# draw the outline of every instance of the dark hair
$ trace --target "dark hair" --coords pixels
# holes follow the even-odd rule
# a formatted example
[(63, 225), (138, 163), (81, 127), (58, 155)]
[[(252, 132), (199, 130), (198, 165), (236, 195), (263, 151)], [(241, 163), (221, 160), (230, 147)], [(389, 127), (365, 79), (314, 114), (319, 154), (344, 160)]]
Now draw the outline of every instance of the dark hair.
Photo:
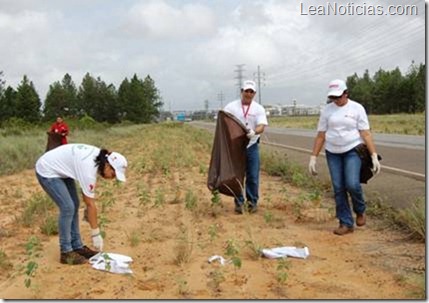
[(97, 166), (97, 170), (99, 174), (103, 177), (105, 177), (104, 174), (104, 169), (106, 164), (108, 164), (107, 156), (111, 153), (106, 149), (101, 149), (99, 154), (98, 155), (95, 160), (95, 166)]

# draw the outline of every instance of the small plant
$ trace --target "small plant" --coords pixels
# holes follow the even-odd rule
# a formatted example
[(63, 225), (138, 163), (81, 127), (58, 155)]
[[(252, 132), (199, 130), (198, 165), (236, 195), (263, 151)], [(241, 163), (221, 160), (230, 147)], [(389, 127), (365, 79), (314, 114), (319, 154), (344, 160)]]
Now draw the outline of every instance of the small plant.
[(212, 215), (215, 217), (217, 217), (220, 211), (221, 206), (222, 207), (220, 194), (218, 190), (216, 190), (212, 192), (211, 203)]
[(207, 284), (214, 292), (216, 296), (221, 292), (221, 283), (225, 281), (225, 278), (223, 273), (221, 269), (219, 268), (218, 268), (208, 274), (210, 279)]
[(186, 228), (181, 228), (179, 236), (177, 238), (177, 244), (175, 248), (175, 254), (176, 252), (175, 260), (175, 264), (180, 266), (184, 264), (188, 263), (191, 257), (193, 249), (193, 244), (192, 240), (189, 240), (189, 236), (188, 231)]
[(266, 210), (264, 213), (264, 219), (265, 223), (270, 224), (273, 220), (273, 215), (271, 211), (270, 210)]
[(139, 202), (139, 206), (145, 206), (149, 204), (151, 200), (151, 195), (147, 188), (144, 186), (141, 187), (138, 194)]
[(182, 296), (187, 296), (189, 294), (189, 290), (188, 283), (185, 279), (181, 277), (177, 277), (176, 280), (176, 281), (178, 288), (178, 293)]
[(210, 242), (213, 242), (218, 236), (218, 229), (217, 225), (213, 224), (209, 226), (208, 233), (210, 237)]
[(59, 234), (58, 233), (58, 222), (56, 218), (54, 216), (50, 215), (51, 216), (46, 217), (40, 228), (43, 235), (44, 234), (48, 236), (55, 235)]
[(277, 269), (276, 279), (279, 285), (280, 286), (286, 284), (288, 277), (288, 272), (287, 272), (290, 266), (290, 265), (289, 261), (285, 258), (279, 258), (277, 262), (277, 266), (276, 271)]
[(139, 245), (141, 241), (141, 236), (139, 231), (137, 230), (133, 230), (130, 235), (127, 235), (128, 239), (130, 243), (131, 247), (135, 247)]
[(26, 288), (30, 287), (32, 282), (32, 278), (34, 278), (36, 274), (36, 271), (38, 267), (38, 262), (37, 264), (36, 259), (39, 255), (39, 252), (41, 248), (41, 244), (39, 239), (35, 236), (31, 236), (28, 241), (25, 245), (26, 251), (29, 258), (28, 263), (27, 262), (25, 273), (26, 277), (24, 281), (24, 284)]
[(197, 206), (197, 198), (191, 190), (189, 190), (186, 192), (185, 201), (185, 208), (192, 211), (193, 209), (194, 211)]
[(165, 196), (164, 189), (162, 188), (157, 188), (155, 192), (155, 196), (154, 207), (159, 207), (164, 205), (165, 203)]
[(237, 280), (237, 269), (240, 269), (242, 265), (242, 262), (238, 255), (239, 254), (239, 250), (238, 246), (233, 239), (228, 239), (226, 245), (226, 250), (225, 254), (230, 257), (232, 262), (234, 266), (234, 270), (236, 278)]

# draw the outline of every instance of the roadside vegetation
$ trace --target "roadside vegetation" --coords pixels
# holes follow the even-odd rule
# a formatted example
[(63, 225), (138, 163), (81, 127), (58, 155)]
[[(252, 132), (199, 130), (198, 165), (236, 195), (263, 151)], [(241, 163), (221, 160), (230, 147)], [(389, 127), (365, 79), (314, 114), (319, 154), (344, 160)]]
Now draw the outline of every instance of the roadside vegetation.
[[(376, 133), (409, 135), (418, 135), (420, 136), (425, 135), (426, 118), (424, 113), (418, 113), (416, 114), (404, 114), (382, 115), (368, 115), (372, 133)], [(271, 127), (298, 128), (316, 130), (319, 117), (317, 114), (313, 116), (286, 116), (270, 117), (269, 122)]]

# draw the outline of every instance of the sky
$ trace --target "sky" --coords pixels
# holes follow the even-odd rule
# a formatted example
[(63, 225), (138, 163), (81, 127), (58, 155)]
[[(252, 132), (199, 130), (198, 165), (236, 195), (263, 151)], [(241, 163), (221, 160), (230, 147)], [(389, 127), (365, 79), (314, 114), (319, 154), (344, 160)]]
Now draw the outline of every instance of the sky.
[[(360, 77), (367, 69), (372, 77), (378, 69), (393, 70), (398, 66), (403, 74), (407, 73), (412, 62), (425, 64), (425, 2), (421, 0), (401, 1), (397, 0), (335, 1), (307, 0), (152, 0), (0, 0), (0, 70), (6, 83), (16, 89), (25, 74), (32, 81), (43, 103), (50, 85), (62, 79), (68, 72), (78, 88), (86, 72), (118, 88), (121, 82), (135, 74), (143, 80), (148, 74), (154, 80), (164, 104), (163, 110), (204, 110), (207, 101), (209, 109), (219, 109), (238, 97), (240, 70), (242, 80), (255, 79), (259, 87), (255, 100), (264, 104), (296, 104), (317, 106), (326, 101), (327, 84), (334, 79), (345, 79), (355, 73)], [(408, 9), (412, 11), (408, 16), (403, 13)]]

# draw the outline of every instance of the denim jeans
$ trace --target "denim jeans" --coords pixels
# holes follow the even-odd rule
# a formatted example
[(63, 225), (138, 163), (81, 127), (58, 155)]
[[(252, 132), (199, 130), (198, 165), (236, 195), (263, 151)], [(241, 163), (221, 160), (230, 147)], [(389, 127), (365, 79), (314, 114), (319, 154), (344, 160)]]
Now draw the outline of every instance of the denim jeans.
[(79, 218), (78, 214), (79, 206), (79, 200), (74, 179), (68, 178), (45, 178), (36, 173), (37, 178), (40, 184), (45, 191), (59, 207), (59, 240), (61, 252), (68, 252), (83, 247), (80, 235), (79, 226)]
[[(259, 197), (259, 173), (260, 167), (259, 148), (259, 144), (255, 143), (246, 149), (247, 162), (246, 163), (246, 176), (245, 183), (246, 199), (253, 205), (257, 205)], [(243, 194), (234, 199), (236, 204), (241, 205), (244, 203), (244, 199)]]
[(352, 214), (348, 197), (350, 194), (353, 210), (357, 214), (363, 214), (366, 208), (362, 188), (360, 182), (360, 176), (361, 160), (356, 151), (353, 149), (345, 153), (337, 154), (326, 151), (326, 158), (329, 169), (335, 196), (336, 208), (336, 216), (339, 220), (340, 224), (350, 227), (354, 227), (354, 220)]

